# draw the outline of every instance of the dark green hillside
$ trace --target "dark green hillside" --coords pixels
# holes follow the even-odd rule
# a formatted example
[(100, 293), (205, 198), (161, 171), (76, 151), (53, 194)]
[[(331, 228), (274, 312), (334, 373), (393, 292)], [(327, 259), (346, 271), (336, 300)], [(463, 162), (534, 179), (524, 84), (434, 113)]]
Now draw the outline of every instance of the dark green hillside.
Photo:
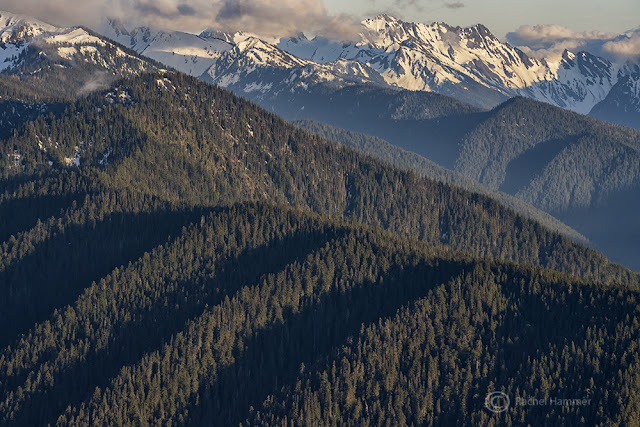
[[(637, 199), (640, 189), (640, 131), (609, 123), (525, 98), (514, 98), (490, 111), (482, 111), (449, 97), (435, 94), (393, 91), (372, 87), (352, 87), (336, 90), (320, 87), (294, 94), (283, 94), (275, 99), (262, 99), (259, 92), (247, 94), (239, 87), (234, 87), (242, 94), (253, 97), (254, 101), (290, 120), (314, 120), (347, 130), (379, 137), (398, 147), (418, 154), (445, 168), (451, 169), (488, 187), (512, 195), (561, 220), (587, 238), (593, 246), (613, 259), (640, 271), (640, 245), (636, 238), (629, 242), (628, 231), (635, 237), (640, 233), (640, 228), (629, 221), (636, 213), (634, 201), (620, 209), (605, 209), (613, 201), (630, 194)], [(600, 113), (609, 112), (605, 119), (616, 122), (627, 120), (626, 114), (609, 107), (614, 104), (629, 105), (634, 102), (633, 80), (624, 83), (625, 102), (616, 102), (617, 98), (608, 100), (600, 106)], [(576, 217), (582, 217), (584, 211), (592, 211), (600, 217), (603, 212), (611, 226), (606, 232), (584, 220), (572, 221)]]
[(289, 120), (314, 120), (348, 130), (376, 136), (386, 140), (399, 147), (415, 152), (444, 167), (452, 168), (457, 157), (459, 140), (484, 118), (484, 111), (454, 98), (429, 92), (385, 89), (374, 86), (349, 86), (337, 89), (320, 84), (309, 89), (292, 94), (283, 92), (278, 97), (265, 99), (258, 93), (237, 92), (271, 111)]
[[(567, 425), (628, 424), (637, 419), (639, 291), (625, 287), (590, 284), (536, 268), (456, 256), (409, 239), (265, 204), (245, 204), (232, 207), (183, 212), (169, 210), (151, 217), (169, 226), (182, 222), (185, 227), (155, 247), (102, 275), (0, 353), (0, 421), (8, 425), (203, 425), (352, 424), (368, 423), (397, 425), (436, 424), (562, 424)], [(515, 406), (501, 416), (484, 409), (484, 396), (493, 390), (503, 390), (513, 398), (530, 396), (592, 399), (590, 406), (575, 408), (526, 408)], [(121, 224), (137, 224), (134, 217), (121, 220)]]
[[(168, 425), (471, 424), (628, 425), (638, 420), (639, 325), (638, 276), (596, 252), (513, 212), (490, 198), (406, 172), (301, 129), (228, 92), (178, 73), (136, 76), (29, 122), (0, 142), (0, 406), (0, 425)], [(514, 406), (501, 416), (484, 409), (485, 394), (499, 389), (515, 397), (592, 398), (591, 406), (543, 410)]]
[(640, 131), (607, 123), (523, 98), (510, 101), (490, 112), (486, 120), (465, 137), (456, 166), (456, 171), (479, 181), (492, 188), (498, 188), (552, 214), (589, 238), (596, 248), (635, 269), (639, 269), (640, 242), (637, 237), (640, 231), (636, 220), (637, 202), (640, 198)]
[(490, 112), (484, 121), (465, 137), (455, 169), (493, 188), (504, 188), (510, 192), (521, 194), (523, 199), (550, 210), (574, 207), (588, 206), (626, 186), (634, 186), (640, 182), (640, 169), (633, 166), (640, 157), (640, 131), (610, 124), (545, 104), (522, 98), (514, 98)]
[(20, 129), (24, 123), (35, 120), (39, 116), (48, 114), (54, 112), (61, 112), (66, 105), (62, 103), (57, 103), (53, 102), (45, 103), (26, 102), (11, 100), (0, 100), (0, 139), (5, 139), (12, 136), (16, 130)]
[(586, 241), (585, 237), (550, 215), (508, 194), (492, 190), (461, 174), (447, 169), (419, 155), (396, 146), (380, 138), (338, 128), (315, 121), (303, 120), (294, 122), (294, 124), (328, 139), (352, 148), (404, 170), (412, 171), (424, 177), (452, 184), (470, 191), (486, 195), (499, 201), (504, 205), (552, 230), (560, 232), (578, 241)]
[[(26, 125), (19, 135), (3, 141), (0, 163), (5, 185), (4, 203), (20, 204), (44, 196), (52, 198), (84, 198), (85, 194), (125, 191), (176, 203), (195, 205), (229, 204), (244, 200), (264, 199), (388, 229), (402, 236), (409, 236), (475, 254), (543, 265), (588, 279), (637, 283), (637, 276), (622, 268), (609, 263), (603, 256), (514, 213), (491, 199), (404, 172), (303, 131), (227, 92), (182, 75), (148, 75), (119, 83), (111, 91), (97, 93), (72, 105), (65, 113), (41, 118)], [(18, 223), (33, 227), (41, 214), (9, 209), (6, 222), (14, 234)], [(15, 244), (7, 243), (5, 251), (15, 251)]]
[[(637, 401), (638, 369), (638, 296), (636, 292), (622, 289), (605, 290), (589, 285), (572, 285), (559, 278), (508, 266), (480, 264), (460, 275), (455, 274), (444, 284), (433, 286), (425, 285), (424, 294), (404, 306), (394, 315), (364, 324), (337, 347), (308, 365), (303, 363), (290, 381), (276, 386), (276, 390), (250, 409), (245, 425), (328, 425), (332, 424), (367, 425), (637, 425), (640, 408)], [(487, 392), (500, 391), (510, 398), (511, 405), (505, 413), (495, 415), (484, 407)], [(221, 420), (211, 404), (204, 401), (194, 426), (210, 417)], [(538, 406), (525, 406), (519, 402), (532, 398), (549, 403)], [(581, 404), (558, 404), (556, 399), (577, 399)]]

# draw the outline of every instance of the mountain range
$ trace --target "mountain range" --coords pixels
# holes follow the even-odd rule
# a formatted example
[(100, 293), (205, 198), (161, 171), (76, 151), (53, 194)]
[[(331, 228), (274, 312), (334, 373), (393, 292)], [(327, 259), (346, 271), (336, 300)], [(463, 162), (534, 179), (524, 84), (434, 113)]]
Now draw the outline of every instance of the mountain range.
[[(618, 250), (626, 250), (619, 232), (637, 233), (633, 201), (637, 203), (640, 132), (519, 96), (488, 110), (439, 93), (392, 88), (373, 66), (344, 59), (322, 63), (298, 57), (254, 35), (207, 32), (211, 37), (119, 29), (120, 42), (88, 29), (49, 27), (30, 18), (2, 15), (4, 47), (13, 52), (0, 76), (0, 336), (0, 424), (9, 426), (160, 425), (635, 425), (640, 414), (640, 274), (616, 263), (618, 255), (591, 227), (585, 237), (522, 200), (580, 216), (612, 231)], [(191, 76), (174, 69), (183, 63), (196, 75), (201, 69), (241, 70), (237, 83), (252, 76), (250, 63), (261, 63), (261, 73), (277, 80), (286, 74), (272, 62), (295, 65), (299, 91), (278, 80), (270, 87), (255, 84), (241, 97), (211, 82), (212, 75)], [(179, 36), (184, 44), (202, 43), (175, 56), (165, 51)], [(515, 403), (532, 397), (555, 404), (536, 406)], [(323, 119), (290, 123), (272, 112), (279, 109), (289, 119)], [(233, 59), (242, 48), (253, 54)], [(354, 72), (371, 81), (352, 80)], [(632, 259), (639, 245), (628, 245)]]
[[(493, 199), (399, 169), (305, 131), (227, 91), (180, 73), (160, 72), (126, 78), (67, 105), (63, 111), (37, 117), (0, 143), (0, 155), (0, 296), (0, 420), (5, 425), (167, 424), (188, 425), (219, 424), (274, 425), (285, 419), (361, 425), (385, 420), (390, 424), (511, 422), (511, 416), (528, 423), (593, 424), (633, 420), (636, 391), (639, 275), (606, 259), (603, 255), (510, 210)], [(513, 396), (544, 395), (550, 389), (561, 395), (590, 397), (594, 405), (549, 413), (514, 405), (507, 415), (495, 415), (484, 406), (486, 393), (499, 389)]]
[[(235, 33), (207, 30), (198, 35), (176, 31), (161, 31), (147, 27), (127, 28), (119, 20), (109, 19), (95, 30), (135, 52), (172, 68), (215, 83), (239, 93), (269, 98), (285, 91), (298, 93), (320, 84), (335, 87), (369, 84), (390, 88), (434, 92), (451, 96), (482, 108), (492, 108), (514, 96), (526, 97), (606, 120), (637, 127), (640, 110), (638, 103), (638, 63), (614, 63), (586, 52), (565, 52), (557, 58), (538, 59), (528, 56), (521, 50), (497, 39), (486, 27), (479, 25), (467, 28), (453, 27), (443, 23), (424, 24), (404, 22), (386, 14), (362, 22), (361, 38), (354, 42), (339, 42), (320, 37), (309, 39), (304, 35), (279, 39), (242, 32)], [(59, 44), (56, 55), (68, 59), (77, 55), (88, 57), (96, 53), (94, 44), (105, 43), (82, 28), (64, 29), (24, 16), (0, 12), (3, 46), (0, 55), (0, 71), (15, 69), (18, 65), (17, 59), (30, 43)], [(122, 50), (104, 58), (88, 59), (94, 63), (107, 63), (125, 55)]]
[[(440, 173), (436, 176), (477, 191), (494, 195), (518, 210), (574, 237), (583, 238), (618, 261), (637, 269), (639, 229), (634, 222), (636, 194), (640, 181), (634, 162), (640, 144), (637, 133), (617, 128), (538, 102), (525, 103), (522, 96), (488, 111), (433, 92), (448, 92), (447, 87), (497, 103), (513, 95), (548, 96), (571, 92), (557, 87), (579, 87), (573, 93), (591, 94), (589, 105), (604, 97), (594, 108), (594, 115), (634, 124), (638, 68), (630, 63), (620, 67), (586, 53), (575, 55), (566, 51), (558, 67), (527, 57), (524, 53), (496, 39), (481, 25), (466, 30), (439, 24), (409, 24), (385, 15), (364, 22), (361, 43), (339, 43), (317, 37), (310, 41), (302, 34), (294, 38), (264, 40), (252, 33), (226, 33), (210, 29), (198, 35), (141, 28), (127, 30), (119, 21), (109, 20), (101, 31), (113, 39), (83, 28), (58, 28), (28, 17), (2, 13), (4, 50), (20, 54), (8, 56), (1, 77), (9, 99), (0, 106), (0, 120), (15, 127), (43, 113), (59, 110), (61, 103), (95, 88), (106, 87), (116, 78), (167, 68), (178, 69), (227, 88), (288, 119), (316, 120), (348, 130), (376, 136), (478, 182), (480, 186)], [(402, 89), (401, 85), (418, 84), (413, 72), (420, 70), (421, 78), (438, 76), (427, 85), (431, 91)], [(41, 97), (44, 85), (50, 101), (41, 103), (29, 88), (35, 84)], [(411, 57), (411, 71), (397, 72)], [(548, 220), (548, 213), (562, 220), (569, 227)], [(515, 196), (526, 203), (515, 203), (499, 194)], [(443, 42), (451, 45), (445, 59)], [(569, 86), (565, 78), (571, 74), (575, 78)], [(505, 71), (499, 78), (490, 69)], [(614, 70), (626, 75), (619, 80)], [(15, 104), (16, 93), (23, 102)], [(74, 152), (65, 157), (73, 162)]]
[[(514, 96), (523, 96), (577, 112), (615, 121), (619, 111), (625, 114), (621, 124), (636, 126), (638, 111), (636, 86), (637, 78), (637, 63), (614, 63), (586, 52), (565, 52), (559, 57), (539, 60), (496, 38), (486, 27), (479, 25), (468, 28), (452, 27), (443, 23), (424, 24), (404, 22), (388, 15), (363, 21), (359, 40), (355, 42), (339, 42), (319, 37), (309, 39), (303, 34), (289, 38), (263, 40), (250, 33), (230, 34), (212, 30), (203, 32), (198, 36), (164, 32), (143, 28), (127, 31), (114, 21), (100, 29), (102, 33), (150, 57), (171, 65), (181, 71), (204, 78), (240, 93), (258, 92), (265, 98), (277, 95), (283, 90), (303, 91), (316, 84), (329, 84), (333, 86), (372, 83), (379, 86), (416, 91), (430, 91), (451, 96), (482, 108), (491, 108)], [(607, 117), (599, 115), (602, 110), (609, 112)]]

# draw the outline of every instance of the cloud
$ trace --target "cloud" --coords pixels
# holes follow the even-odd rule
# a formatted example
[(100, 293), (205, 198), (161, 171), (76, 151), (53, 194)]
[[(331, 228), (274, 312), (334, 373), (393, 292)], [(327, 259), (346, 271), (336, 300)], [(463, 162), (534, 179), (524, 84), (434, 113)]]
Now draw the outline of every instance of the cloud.
[(445, 7), (449, 9), (460, 9), (465, 7), (465, 4), (461, 2), (456, 2), (452, 3), (445, 3)]
[(105, 17), (116, 18), (128, 24), (151, 26), (164, 29), (198, 31), (208, 28), (230, 31), (242, 30), (266, 36), (285, 36), (304, 31), (339, 39), (353, 38), (359, 31), (357, 19), (347, 15), (329, 15), (324, 6), (323, 0), (85, 0), (81, 2), (74, 0), (2, 0), (2, 9), (37, 17), (55, 25), (84, 25), (95, 28), (100, 26)]
[(338, 39), (353, 39), (360, 29), (356, 19), (345, 15), (329, 16), (322, 0), (222, 0), (221, 7), (217, 12), (214, 21), (223, 27), (229, 29), (255, 32), (259, 34), (278, 35), (292, 35), (303, 31), (307, 31)]
[(613, 56), (639, 60), (640, 58), (640, 29), (617, 38), (614, 40), (604, 43), (603, 50)]
[(512, 32), (508, 33), (506, 37), (508, 42), (519, 47), (527, 54), (540, 58), (547, 58), (559, 55), (566, 49), (574, 52), (584, 50), (596, 55), (605, 57), (611, 60), (622, 60), (640, 56), (640, 29), (625, 35), (596, 31), (576, 32), (568, 28), (557, 25), (537, 25), (533, 26), (525, 25)]

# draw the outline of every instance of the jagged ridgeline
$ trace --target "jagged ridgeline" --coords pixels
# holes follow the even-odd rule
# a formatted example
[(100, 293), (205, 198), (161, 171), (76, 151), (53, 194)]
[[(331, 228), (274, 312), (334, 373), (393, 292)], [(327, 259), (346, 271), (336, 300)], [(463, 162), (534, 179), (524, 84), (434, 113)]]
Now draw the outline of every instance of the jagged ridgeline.
[(129, 76), (166, 69), (162, 64), (140, 55), (134, 51), (101, 36), (86, 28), (74, 28), (57, 29), (63, 33), (49, 36), (48, 40), (27, 36), (29, 31), (40, 32), (27, 25), (17, 39), (1, 49), (19, 47), (21, 52), (14, 58), (7, 58), (8, 67), (2, 69), (0, 76), (0, 99), (15, 99), (32, 102), (70, 101), (80, 96), (84, 96), (95, 90), (107, 87), (120, 77)]
[[(11, 425), (272, 425), (369, 424), (515, 425), (626, 424), (638, 416), (639, 290), (626, 286), (592, 284), (536, 267), (456, 256), (432, 246), (376, 229), (329, 220), (313, 214), (261, 203), (240, 204), (229, 208), (174, 209), (147, 202), (152, 217), (139, 213), (131, 218), (116, 217), (109, 225), (115, 233), (122, 224), (137, 224), (115, 239), (130, 244), (125, 236), (145, 227), (173, 235), (132, 261), (107, 272), (0, 353), (0, 423)], [(515, 404), (516, 398), (541, 397), (591, 399), (587, 406), (529, 407)], [(513, 407), (496, 416), (485, 408), (485, 395), (497, 389), (512, 397)], [(62, 229), (59, 234), (75, 245), (73, 236), (87, 231)], [(96, 230), (109, 222), (94, 213)], [(116, 198), (104, 204), (117, 205)]]
[(638, 283), (637, 275), (608, 261), (602, 255), (518, 215), (489, 198), (407, 173), (303, 131), (252, 104), (225, 91), (184, 75), (171, 73), (145, 75), (117, 83), (111, 90), (94, 94), (69, 106), (64, 113), (43, 117), (28, 123), (19, 134), (3, 141), (0, 165), (5, 189), (1, 204), (4, 239), (15, 238), (4, 243), (4, 254), (34, 249), (28, 230), (53, 216), (60, 218), (74, 214), (55, 211), (70, 201), (80, 201), (88, 194), (110, 194), (120, 191), (188, 205), (226, 205), (245, 200), (265, 199), (331, 216), (343, 217), (432, 243), (475, 254), (541, 265), (581, 277), (605, 282)]

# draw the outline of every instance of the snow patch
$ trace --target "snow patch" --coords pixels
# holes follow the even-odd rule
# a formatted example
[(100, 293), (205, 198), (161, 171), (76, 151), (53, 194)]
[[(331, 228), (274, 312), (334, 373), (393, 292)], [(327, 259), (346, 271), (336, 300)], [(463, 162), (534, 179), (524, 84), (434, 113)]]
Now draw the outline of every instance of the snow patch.
[(0, 72), (15, 67), (18, 63), (18, 58), (24, 51), (28, 47), (28, 43), (22, 43), (18, 44), (14, 43), (9, 43), (5, 44), (0, 44)]
[(45, 42), (51, 44), (96, 44), (102, 46), (106, 43), (99, 38), (91, 35), (86, 31), (80, 28), (76, 28), (69, 32), (60, 34), (53, 35), (45, 38), (44, 39)]
[(173, 84), (170, 79), (166, 78), (161, 78), (163, 79), (158, 79), (157, 78), (156, 83), (158, 87), (164, 90), (171, 90), (175, 92), (176, 90), (175, 86)]
[(256, 91), (261, 91), (259, 92), (265, 93), (271, 89), (273, 85), (271, 84), (273, 83), (260, 83), (255, 82), (248, 84), (243, 88), (244, 92), (248, 93)]
[(76, 145), (75, 150), (74, 157), (65, 157), (64, 160), (66, 166), (71, 167), (79, 167), (80, 165), (80, 148)]
[(78, 51), (75, 47), (61, 47), (56, 50), (58, 54), (61, 58), (69, 60), (72, 59), (74, 55), (76, 55)]

